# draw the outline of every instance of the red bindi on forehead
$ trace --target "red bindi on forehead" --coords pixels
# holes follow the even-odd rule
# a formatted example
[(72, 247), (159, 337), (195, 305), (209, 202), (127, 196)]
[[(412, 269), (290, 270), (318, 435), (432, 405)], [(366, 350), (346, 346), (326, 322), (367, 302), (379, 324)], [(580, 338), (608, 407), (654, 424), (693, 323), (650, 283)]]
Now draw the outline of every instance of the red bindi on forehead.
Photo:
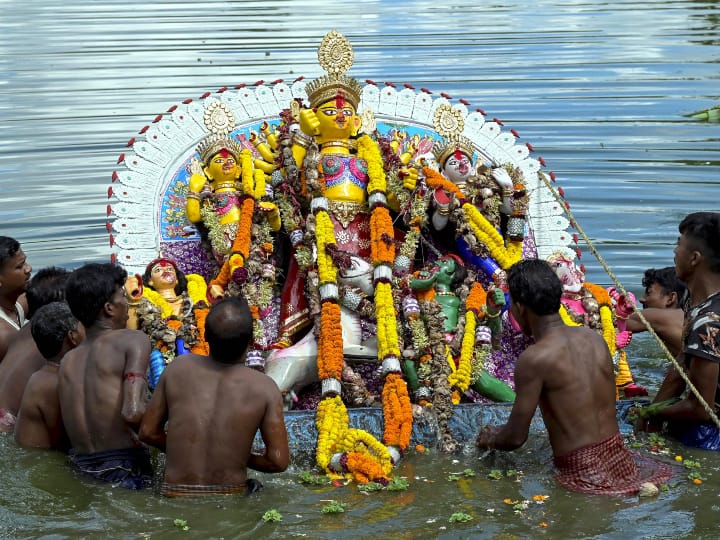
[(336, 108), (341, 109), (345, 106), (346, 102), (343, 94), (340, 90), (338, 92), (335, 99), (336, 104)]
[(456, 148), (455, 153), (454, 151), (454, 156), (458, 161), (462, 160), (463, 156), (463, 155), (459, 148)]
[(226, 159), (231, 156), (230, 151), (224, 148), (217, 153), (223, 158)]

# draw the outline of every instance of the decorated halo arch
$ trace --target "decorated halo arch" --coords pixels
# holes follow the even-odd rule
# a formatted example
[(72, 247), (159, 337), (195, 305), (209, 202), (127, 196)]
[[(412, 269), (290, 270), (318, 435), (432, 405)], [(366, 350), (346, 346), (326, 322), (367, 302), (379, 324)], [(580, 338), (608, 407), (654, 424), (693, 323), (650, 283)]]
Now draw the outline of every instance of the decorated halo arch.
[[(258, 154), (250, 139), (252, 132), (259, 132), (264, 123), (278, 125), (281, 113), (294, 99), (307, 104), (304, 78), (299, 78), (289, 85), (280, 80), (267, 84), (261, 80), (253, 85), (239, 85), (233, 89), (223, 88), (214, 93), (207, 92), (197, 100), (188, 99), (158, 116), (126, 144), (131, 149), (118, 157), (119, 170), (114, 171), (108, 193), (108, 221), (112, 258), (131, 272), (142, 272), (147, 262), (161, 256), (176, 259), (185, 272), (194, 272), (209, 276), (214, 272), (214, 263), (200, 244), (199, 234), (185, 217), (185, 202), (192, 161), (198, 157), (196, 149), (200, 142), (212, 134), (218, 119), (212, 115), (222, 103), (229, 112), (231, 136), (242, 146)], [(522, 170), (529, 198), (527, 217), (528, 234), (533, 238), (539, 258), (544, 258), (560, 250), (574, 259), (578, 250), (569, 231), (570, 223), (565, 214), (564, 203), (547, 181), (548, 175), (542, 171), (543, 159), (530, 157), (532, 146), (518, 143), (518, 134), (513, 130), (505, 130), (500, 120), (487, 118), (483, 110), (471, 110), (465, 100), (452, 103), (447, 93), (435, 98), (427, 89), (416, 90), (408, 84), (401, 89), (388, 82), (382, 88), (369, 79), (363, 88), (359, 114), (366, 110), (373, 110), (378, 132), (386, 134), (394, 130), (424, 139), (430, 148), (433, 141), (442, 139), (433, 126), (433, 115), (440, 105), (450, 106), (462, 116), (464, 123), (462, 135), (472, 142), (477, 157), (490, 166), (510, 164)]]

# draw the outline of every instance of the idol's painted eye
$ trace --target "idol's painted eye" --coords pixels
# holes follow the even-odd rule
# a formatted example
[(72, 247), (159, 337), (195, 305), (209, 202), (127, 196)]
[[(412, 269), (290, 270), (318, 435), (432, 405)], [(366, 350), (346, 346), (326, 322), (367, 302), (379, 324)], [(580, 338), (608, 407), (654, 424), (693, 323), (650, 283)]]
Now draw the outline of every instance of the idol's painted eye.
[(332, 108), (327, 108), (329, 109), (322, 109), (323, 114), (324, 114), (327, 116), (336, 116), (338, 113), (336, 109)]

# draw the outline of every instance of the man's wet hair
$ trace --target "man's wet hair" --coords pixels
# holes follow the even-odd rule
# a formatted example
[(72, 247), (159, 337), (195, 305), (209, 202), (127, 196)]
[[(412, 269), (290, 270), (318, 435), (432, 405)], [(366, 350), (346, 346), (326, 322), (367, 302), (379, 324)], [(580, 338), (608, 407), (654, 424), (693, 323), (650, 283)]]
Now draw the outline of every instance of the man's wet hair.
[(61, 351), (65, 339), (70, 331), (76, 330), (78, 326), (78, 321), (72, 314), (66, 302), (55, 301), (41, 306), (35, 313), (31, 320), (31, 333), (38, 349), (44, 358), (50, 359), (58, 355)]
[(538, 259), (525, 259), (514, 264), (511, 268), (508, 275), (508, 283), (511, 300), (522, 304), (539, 316), (557, 313), (560, 308), (561, 298), (563, 291), (562, 283), (548, 262)]
[(679, 226), (679, 232), (684, 235), (693, 244), (694, 248), (702, 253), (707, 263), (709, 270), (716, 273), (720, 273), (720, 213), (712, 212), (696, 212), (688, 215), (683, 219)]
[(123, 287), (128, 273), (120, 266), (110, 263), (103, 264), (95, 263), (88, 263), (73, 271), (68, 278), (65, 289), (66, 300), (73, 314), (86, 328), (90, 328), (97, 320), (106, 303), (109, 302), (119, 287)]
[(31, 278), (26, 293), (30, 316), (43, 306), (52, 302), (64, 301), (65, 297), (65, 286), (70, 273), (67, 269), (52, 266), (44, 268), (39, 271)]
[(5, 236), (0, 236), (0, 270), (7, 260), (17, 254), (21, 247), (18, 241), (13, 238)]
[(205, 330), (205, 339), (209, 345), (211, 356), (216, 360), (223, 363), (233, 364), (238, 362), (252, 340), (253, 334), (253, 323), (249, 305), (243, 297), (229, 297), (221, 301), (212, 307), (206, 319)]
[(677, 306), (679, 307), (686, 290), (685, 283), (678, 279), (674, 265), (660, 269), (648, 269), (644, 272), (644, 276), (642, 280), (642, 287), (647, 290), (651, 285), (656, 284), (660, 287), (664, 294), (669, 295), (675, 291), (677, 298)]

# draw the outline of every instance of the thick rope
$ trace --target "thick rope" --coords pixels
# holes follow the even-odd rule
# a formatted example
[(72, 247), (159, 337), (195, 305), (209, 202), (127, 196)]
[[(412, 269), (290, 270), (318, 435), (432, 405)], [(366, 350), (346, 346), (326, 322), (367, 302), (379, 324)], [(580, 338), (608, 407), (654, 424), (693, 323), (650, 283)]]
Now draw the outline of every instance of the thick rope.
[[(555, 187), (551, 184), (546, 175), (540, 172), (539, 175), (546, 187), (552, 194), (555, 199), (563, 208), (571, 224), (577, 231), (588, 247), (590, 251), (596, 258), (621, 294), (628, 296), (628, 294), (624, 287), (620, 282), (574, 217), (564, 200)], [(696, 388), (691, 382), (685, 371), (679, 364), (662, 340), (656, 333), (648, 321), (643, 315), (641, 310), (635, 310), (635, 312), (643, 323), (649, 332), (655, 339), (660, 346), (666, 357), (670, 360), (690, 391), (695, 395), (705, 411), (719, 429), (720, 427), (720, 420), (713, 410), (704, 399)]]

